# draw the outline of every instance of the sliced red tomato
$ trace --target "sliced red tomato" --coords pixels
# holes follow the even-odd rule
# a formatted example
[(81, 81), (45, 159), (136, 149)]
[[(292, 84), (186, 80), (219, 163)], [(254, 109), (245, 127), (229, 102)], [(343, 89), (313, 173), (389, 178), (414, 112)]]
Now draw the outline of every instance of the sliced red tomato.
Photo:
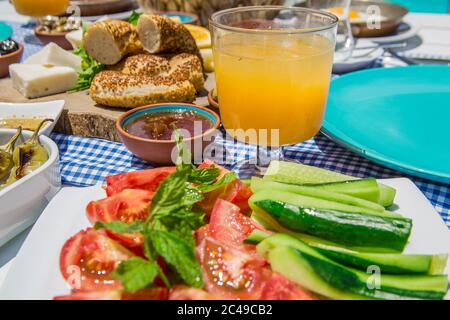
[(106, 233), (108, 237), (116, 241), (125, 247), (130, 250), (135, 254), (139, 256), (144, 257), (144, 252), (143, 248), (144, 238), (142, 234), (140, 233), (120, 233), (114, 232), (108, 229), (105, 229), (105, 233)]
[(239, 248), (228, 246), (210, 237), (206, 237), (197, 248), (197, 255), (202, 266), (203, 273), (206, 291), (225, 299), (257, 299), (260, 297), (265, 280), (270, 275), (270, 271), (266, 267), (266, 262), (257, 255), (255, 251), (248, 251), (243, 248)]
[(64, 278), (75, 291), (99, 291), (117, 289), (121, 288), (120, 282), (108, 276), (123, 261), (131, 258), (135, 255), (130, 251), (115, 241), (107, 237), (103, 232), (90, 228), (81, 231), (66, 241), (60, 253), (60, 270)]
[(120, 300), (121, 298), (121, 291), (119, 290), (106, 290), (102, 291), (97, 291), (81, 292), (77, 292), (67, 295), (57, 296), (52, 299), (57, 300)]
[(247, 237), (255, 228), (251, 219), (248, 217), (240, 213), (240, 208), (232, 203), (218, 198), (216, 202), (211, 214), (210, 221), (209, 230), (211, 237), (212, 237), (228, 245), (237, 246), (241, 246)]
[(149, 191), (133, 189), (126, 189), (118, 193), (101, 200), (95, 201), (91, 201), (86, 208), (88, 220), (93, 224), (98, 221), (106, 222), (117, 221), (121, 221), (126, 223), (130, 223), (139, 220), (145, 220), (147, 217), (150, 204), (154, 193)]
[[(238, 206), (241, 210), (241, 212), (246, 213), (250, 211), (248, 203), (248, 199), (251, 197), (252, 193), (250, 188), (239, 180), (236, 180), (220, 188), (205, 194), (205, 198), (198, 204), (204, 209), (206, 213), (210, 213), (212, 210), (217, 199), (221, 199), (229, 201)], [(217, 179), (218, 180), (223, 176), (230, 171), (222, 167), (209, 160), (205, 160), (199, 167), (202, 168), (206, 168), (213, 165), (219, 169), (219, 175)]]
[(201, 289), (189, 287), (182, 285), (178, 285), (180, 286), (175, 286), (170, 292), (169, 296), (169, 300), (218, 300), (218, 297), (215, 296)]
[(137, 171), (110, 176), (106, 178), (107, 186), (106, 191), (108, 196), (110, 196), (119, 193), (125, 189), (140, 189), (155, 192), (161, 181), (174, 172), (175, 172), (176, 168), (174, 167), (161, 167), (159, 168), (149, 169), (145, 170)]
[(294, 283), (277, 273), (273, 272), (271, 276), (266, 282), (262, 291), (260, 299), (263, 300), (314, 300), (318, 299), (316, 296), (307, 290), (301, 288)]
[[(133, 222), (137, 220), (144, 220), (147, 218), (150, 204), (154, 193), (145, 190), (131, 189), (125, 189), (119, 193), (104, 199), (96, 201), (91, 201), (86, 208), (88, 220), (94, 225), (98, 220), (104, 222), (121, 221), (127, 223)], [(143, 237), (140, 233), (126, 234), (120, 234), (107, 230), (108, 235), (112, 238), (128, 248), (132, 249), (137, 255), (142, 255), (142, 249)]]
[(167, 300), (169, 296), (169, 291), (167, 288), (159, 287), (150, 287), (152, 288), (148, 288), (142, 289), (134, 293), (130, 294), (123, 294), (122, 296), (122, 300)]
[(226, 191), (226, 196), (223, 197), (223, 199), (231, 202), (236, 205), (240, 208), (242, 213), (247, 213), (251, 211), (248, 202), (249, 199), (253, 194), (249, 186), (248, 186), (239, 180), (234, 180), (228, 187)]

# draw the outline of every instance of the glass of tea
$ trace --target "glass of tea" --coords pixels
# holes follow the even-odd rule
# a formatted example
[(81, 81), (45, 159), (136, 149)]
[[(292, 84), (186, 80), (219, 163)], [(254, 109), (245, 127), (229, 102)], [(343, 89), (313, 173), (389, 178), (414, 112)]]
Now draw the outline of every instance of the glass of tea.
[(210, 23), (212, 32), (216, 79), (219, 105), (223, 124), (228, 133), (237, 140), (259, 146), (258, 158), (250, 160), (261, 168), (267, 165), (270, 159), (282, 157), (282, 147), (302, 142), (311, 138), (319, 131), (323, 120), (329, 87), (335, 46), (338, 18), (331, 13), (307, 8), (272, 6), (253, 6), (224, 10), (212, 15)]

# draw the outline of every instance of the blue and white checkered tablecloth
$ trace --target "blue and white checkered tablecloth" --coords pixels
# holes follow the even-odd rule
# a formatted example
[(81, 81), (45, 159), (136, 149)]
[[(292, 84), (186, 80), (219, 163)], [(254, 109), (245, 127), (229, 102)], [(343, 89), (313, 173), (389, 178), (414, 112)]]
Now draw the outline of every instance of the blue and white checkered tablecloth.
[[(149, 168), (149, 164), (137, 158), (130, 153), (123, 144), (99, 139), (87, 138), (53, 133), (52, 137), (59, 147), (60, 155), (60, 166), (63, 184), (67, 186), (88, 186), (103, 181), (106, 176), (126, 171)], [(346, 174), (361, 177), (387, 178), (405, 176), (404, 174), (379, 166), (343, 148), (319, 133), (315, 138), (285, 149), (285, 157), (297, 160), (305, 164), (311, 165), (340, 172)], [(434, 206), (450, 229), (450, 185), (430, 181), (414, 177), (409, 177), (421, 190)], [(227, 163), (233, 163), (254, 156), (256, 148), (229, 140), (218, 138), (215, 143), (224, 147), (227, 152)], [(32, 33), (32, 26), (10, 23), (14, 29), (14, 39), (26, 43), (24, 57), (38, 51), (42, 47)], [(380, 66), (379, 60), (372, 67)]]

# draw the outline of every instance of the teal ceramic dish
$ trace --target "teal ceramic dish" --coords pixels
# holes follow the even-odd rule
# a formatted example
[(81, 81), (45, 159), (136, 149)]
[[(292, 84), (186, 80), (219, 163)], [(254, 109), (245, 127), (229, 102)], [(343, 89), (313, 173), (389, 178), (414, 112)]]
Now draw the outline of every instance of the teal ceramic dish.
[(182, 24), (198, 24), (199, 19), (197, 15), (185, 12), (170, 11), (168, 12), (159, 12), (160, 15), (172, 18), (178, 18)]
[(371, 69), (348, 74), (335, 79), (331, 83), (329, 98), (322, 131), (333, 140), (366, 158), (385, 166), (405, 173), (440, 182), (450, 183), (450, 66), (411, 66), (405, 67)]
[(6, 23), (0, 22), (0, 41), (6, 40), (7, 39), (11, 37), (13, 32), (13, 29), (8, 25)]
[[(128, 133), (127, 127), (136, 120), (150, 114), (155, 113), (171, 112), (176, 111), (190, 111), (209, 121), (212, 127), (206, 130), (201, 134), (183, 140), (192, 150), (201, 151), (202, 154), (194, 154), (196, 159), (201, 158), (203, 151), (209, 144), (213, 142), (220, 124), (220, 118), (215, 112), (207, 108), (191, 104), (181, 103), (169, 103), (165, 104), (156, 104), (133, 109), (123, 114), (116, 122), (116, 130), (124, 145), (134, 154), (138, 157), (154, 164), (161, 165), (173, 165), (172, 155), (175, 145), (175, 140), (163, 140), (149, 139)], [(201, 150), (198, 150), (198, 146), (201, 146)]]

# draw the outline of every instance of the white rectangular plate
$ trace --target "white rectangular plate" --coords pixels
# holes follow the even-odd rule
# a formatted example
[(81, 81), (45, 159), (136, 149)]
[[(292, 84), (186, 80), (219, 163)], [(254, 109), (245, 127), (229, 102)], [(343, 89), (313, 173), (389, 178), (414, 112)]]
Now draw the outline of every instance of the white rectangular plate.
[[(35, 225), (13, 263), (0, 290), (0, 299), (52, 299), (55, 295), (69, 294), (69, 289), (59, 272), (59, 256), (60, 250), (65, 241), (74, 234), (90, 225), (85, 215), (85, 207), (89, 201), (104, 198), (106, 194), (100, 186), (85, 188), (63, 188), (52, 200)], [(450, 232), (439, 215), (425, 197), (411, 181), (405, 178), (385, 179), (382, 182), (397, 189), (396, 204), (398, 206), (397, 211), (413, 219), (413, 229), (411, 237), (405, 252), (426, 254), (441, 253), (450, 253)], [(446, 267), (447, 274), (449, 274), (450, 266)]]

